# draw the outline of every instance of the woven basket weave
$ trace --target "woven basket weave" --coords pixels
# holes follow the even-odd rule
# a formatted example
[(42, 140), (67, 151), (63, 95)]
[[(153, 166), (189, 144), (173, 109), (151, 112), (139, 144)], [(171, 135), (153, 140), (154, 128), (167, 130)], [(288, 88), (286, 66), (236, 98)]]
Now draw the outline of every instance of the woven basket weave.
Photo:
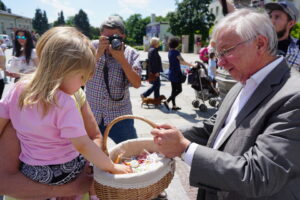
[[(125, 174), (111, 174), (94, 167), (94, 185), (97, 196), (102, 200), (145, 200), (154, 198), (168, 187), (174, 175), (175, 165), (175, 161), (172, 159), (164, 158), (157, 168), (144, 172)], [(115, 119), (108, 125), (103, 137), (102, 149), (113, 161), (121, 151), (125, 150), (124, 157), (129, 157), (137, 155), (143, 152), (144, 149), (150, 152), (157, 152), (151, 138), (147, 139), (140, 139), (128, 140), (117, 145), (108, 154), (107, 147), (107, 141), (109, 132), (113, 125), (118, 122), (125, 119), (138, 119), (148, 123), (151, 127), (156, 127), (156, 124), (142, 117), (130, 115), (125, 115)]]

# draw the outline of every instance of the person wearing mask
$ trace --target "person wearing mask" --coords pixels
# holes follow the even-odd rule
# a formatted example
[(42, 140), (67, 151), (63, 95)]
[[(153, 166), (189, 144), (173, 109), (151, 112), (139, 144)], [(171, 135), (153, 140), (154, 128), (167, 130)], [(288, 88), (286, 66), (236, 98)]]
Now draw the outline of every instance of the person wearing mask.
[(214, 29), (212, 37), (216, 42), (216, 55), (219, 65), (229, 72), (234, 79), (238, 81), (225, 97), (216, 115), (195, 125), (180, 129), (167, 124), (161, 125), (151, 131), (155, 143), (161, 153), (170, 158), (181, 156), (186, 163), (191, 166), (190, 175), (190, 185), (199, 188), (197, 200), (289, 200), (300, 199), (299, 185), (300, 181), (300, 160), (298, 156), (300, 151), (300, 87), (299, 82), (300, 74), (294, 72), (295, 68), (289, 68), (287, 63), (283, 56), (276, 56), (277, 36), (268, 14), (245, 9), (239, 9), (220, 20)]

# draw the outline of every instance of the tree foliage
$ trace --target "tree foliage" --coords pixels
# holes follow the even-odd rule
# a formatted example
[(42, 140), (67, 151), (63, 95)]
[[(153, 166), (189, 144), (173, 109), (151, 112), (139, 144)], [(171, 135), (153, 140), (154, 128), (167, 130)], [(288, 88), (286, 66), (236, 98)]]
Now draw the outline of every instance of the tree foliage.
[(66, 25), (73, 26), (74, 26), (74, 20), (75, 16), (69, 16), (66, 21)]
[(58, 17), (57, 21), (54, 21), (53, 26), (59, 26), (67, 24), (65, 23), (63, 11), (62, 11), (58, 13)]
[(74, 25), (84, 34), (89, 37), (90, 37), (90, 25), (89, 20), (86, 13), (81, 9), (80, 9), (78, 14), (75, 15), (74, 20)]
[(299, 39), (300, 39), (300, 22), (296, 23), (291, 32), (291, 35), (296, 38)]
[(209, 28), (212, 26), (216, 16), (209, 12), (208, 8), (211, 0), (184, 0), (180, 3), (177, 2), (177, 8), (175, 12), (168, 13), (167, 17), (169, 18), (170, 28), (170, 32), (174, 35), (189, 35), (191, 36), (196, 33), (202, 35), (202, 40), (206, 40), (208, 37)]
[(125, 25), (126, 29), (127, 41), (130, 45), (142, 44), (143, 42), (143, 36), (146, 35), (146, 25), (150, 23), (150, 17), (142, 18), (141, 14), (133, 14), (126, 20)]
[(0, 10), (7, 11), (7, 8), (4, 3), (0, 0)]
[(43, 13), (41, 9), (36, 9), (35, 16), (32, 21), (33, 28), (34, 28), (36, 32), (40, 34), (40, 35), (47, 31), (49, 28), (48, 20), (47, 15), (45, 10)]
[(95, 27), (91, 26), (90, 29), (91, 39), (98, 39), (100, 34), (100, 28), (99, 27)]

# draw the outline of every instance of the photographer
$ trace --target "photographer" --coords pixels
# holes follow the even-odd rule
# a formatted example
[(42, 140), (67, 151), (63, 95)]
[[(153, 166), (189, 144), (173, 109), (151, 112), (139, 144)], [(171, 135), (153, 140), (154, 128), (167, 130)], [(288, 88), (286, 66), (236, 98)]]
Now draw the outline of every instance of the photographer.
[[(130, 99), (129, 88), (131, 85), (136, 88), (139, 88), (141, 84), (141, 67), (139, 61), (139, 55), (137, 51), (123, 42), (125, 37), (125, 27), (120, 17), (116, 16), (110, 16), (100, 25), (100, 35), (99, 40), (93, 41), (93, 44), (97, 50), (96, 57), (97, 61), (94, 75), (92, 79), (87, 82), (86, 89), (87, 98), (102, 133), (104, 133), (107, 125), (114, 119), (122, 115), (132, 114), (132, 108)], [(134, 123), (132, 119), (119, 121), (110, 131), (109, 137), (116, 143), (119, 143), (126, 140), (136, 138), (136, 131), (134, 127)]]

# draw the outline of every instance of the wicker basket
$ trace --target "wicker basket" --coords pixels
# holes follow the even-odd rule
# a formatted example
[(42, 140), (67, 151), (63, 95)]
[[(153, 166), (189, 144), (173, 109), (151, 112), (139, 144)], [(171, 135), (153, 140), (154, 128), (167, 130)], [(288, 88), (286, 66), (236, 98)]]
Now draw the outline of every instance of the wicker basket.
[[(111, 174), (94, 167), (94, 185), (97, 197), (103, 200), (145, 200), (154, 198), (168, 187), (174, 175), (175, 165), (175, 161), (172, 159), (164, 158), (158, 167), (144, 172), (125, 174)], [(150, 152), (158, 152), (153, 143), (153, 139), (149, 138), (150, 139), (138, 139), (128, 140), (117, 145), (110, 151), (109, 156), (114, 161), (116, 157), (121, 151), (125, 150), (125, 157), (135, 156), (143, 152), (143, 148)], [(113, 120), (108, 126), (104, 134), (102, 148), (104, 152), (108, 155), (107, 146), (107, 141), (109, 132), (112, 126), (119, 121), (126, 119), (139, 119), (147, 123), (153, 127), (157, 127), (154, 123), (144, 118), (130, 115), (124, 115)]]

